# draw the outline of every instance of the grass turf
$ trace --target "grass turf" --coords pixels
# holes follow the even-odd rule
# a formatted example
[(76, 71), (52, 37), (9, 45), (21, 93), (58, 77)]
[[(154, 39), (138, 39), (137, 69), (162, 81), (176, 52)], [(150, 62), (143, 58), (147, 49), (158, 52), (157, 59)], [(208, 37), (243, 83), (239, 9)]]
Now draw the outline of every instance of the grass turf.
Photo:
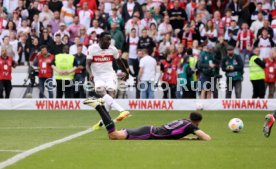
[[(252, 169), (275, 169), (276, 165), (275, 157), (276, 151), (276, 134), (273, 130), (270, 139), (263, 138), (262, 129), (264, 115), (268, 112), (256, 111), (203, 111), (204, 118), (200, 128), (210, 134), (213, 140), (209, 142), (193, 141), (168, 140), (122, 141), (112, 141), (108, 140), (105, 130), (100, 130), (65, 143), (58, 145), (35, 154), (7, 168), (10, 169), (106, 169), (177, 169), (181, 168), (198, 169), (231, 169), (235, 168)], [(92, 124), (99, 120), (99, 116), (94, 112), (86, 111), (0, 111), (0, 150), (10, 149), (17, 150), (26, 150), (44, 143), (58, 139), (85, 129)], [(117, 123), (117, 128), (129, 128), (138, 127), (142, 125), (160, 125), (176, 119), (188, 116), (188, 112), (181, 113), (174, 111), (132, 111), (132, 117), (120, 123)], [(228, 121), (235, 117), (239, 117), (244, 121), (245, 127), (240, 133), (234, 133), (230, 132), (227, 126)], [(16, 154), (9, 152), (0, 152), (0, 162)], [(110, 113), (115, 117), (118, 113)]]

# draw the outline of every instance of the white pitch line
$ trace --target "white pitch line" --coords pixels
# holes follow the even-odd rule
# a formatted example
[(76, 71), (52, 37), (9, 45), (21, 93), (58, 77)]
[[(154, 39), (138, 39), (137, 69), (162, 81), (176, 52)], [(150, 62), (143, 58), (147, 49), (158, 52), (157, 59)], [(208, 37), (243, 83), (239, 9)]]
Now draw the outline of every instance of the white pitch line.
[(19, 153), (23, 152), (25, 150), (0, 150), (0, 152), (6, 152)]
[(20, 129), (82, 129), (90, 127), (88, 126), (67, 126), (69, 127), (63, 126), (53, 127), (49, 127), (45, 126), (47, 127), (0, 127), (0, 130), (5, 130)]
[(90, 128), (89, 129), (82, 131), (66, 137), (52, 142), (46, 143), (28, 150), (18, 154), (11, 158), (1, 163), (0, 164), (0, 169), (3, 169), (8, 166), (12, 165), (21, 160), (29, 156), (42, 150), (44, 150), (58, 144), (66, 142), (78, 137), (79, 137), (92, 132), (94, 130)]

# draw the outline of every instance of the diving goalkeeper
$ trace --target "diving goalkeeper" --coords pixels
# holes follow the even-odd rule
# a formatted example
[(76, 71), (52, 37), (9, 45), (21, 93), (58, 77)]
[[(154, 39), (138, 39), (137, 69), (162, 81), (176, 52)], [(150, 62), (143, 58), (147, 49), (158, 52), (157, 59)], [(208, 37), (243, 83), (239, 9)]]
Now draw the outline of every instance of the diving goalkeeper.
[[(92, 107), (96, 109), (100, 115), (108, 133), (109, 138), (112, 140), (140, 140), (157, 139), (176, 140), (180, 139), (189, 140), (203, 140), (207, 141), (211, 140), (211, 137), (203, 131), (198, 128), (198, 126), (202, 119), (202, 115), (198, 112), (194, 112), (190, 113), (189, 118), (185, 119), (176, 120), (160, 127), (149, 126), (145, 126), (138, 128), (132, 129), (128, 129), (116, 130), (114, 121), (113, 121), (108, 113), (105, 108), (103, 99), (88, 98), (84, 102), (84, 104)], [(188, 137), (186, 136), (193, 133), (197, 137)]]

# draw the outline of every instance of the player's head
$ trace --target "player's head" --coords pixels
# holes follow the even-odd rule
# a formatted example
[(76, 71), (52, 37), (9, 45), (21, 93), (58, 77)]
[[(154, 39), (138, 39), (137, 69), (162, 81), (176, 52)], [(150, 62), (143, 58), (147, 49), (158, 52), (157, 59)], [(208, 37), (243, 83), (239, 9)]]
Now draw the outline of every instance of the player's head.
[(111, 37), (110, 33), (106, 32), (102, 32), (99, 37), (99, 46), (103, 49), (108, 49), (111, 43)]
[(202, 120), (203, 117), (202, 116), (199, 112), (191, 112), (189, 116), (189, 118), (192, 122), (193, 124), (198, 125), (199, 125), (199, 124)]

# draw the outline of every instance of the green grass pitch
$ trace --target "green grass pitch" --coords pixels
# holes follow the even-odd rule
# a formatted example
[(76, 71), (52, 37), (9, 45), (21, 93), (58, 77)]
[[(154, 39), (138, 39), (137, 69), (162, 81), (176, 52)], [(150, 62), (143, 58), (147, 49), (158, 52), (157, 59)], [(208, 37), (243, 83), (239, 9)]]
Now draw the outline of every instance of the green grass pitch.
[[(32, 155), (7, 168), (10, 169), (181, 169), (231, 169), (235, 168), (248, 169), (276, 169), (276, 127), (272, 132), (270, 138), (264, 138), (262, 132), (263, 118), (269, 112), (261, 111), (203, 111), (203, 121), (200, 128), (207, 132), (211, 136), (213, 140), (209, 142), (198, 141), (162, 140), (128, 141), (114, 141), (108, 140), (105, 129), (99, 130), (67, 142), (52, 147)], [(2, 162), (18, 153), (19, 152), (8, 152), (3, 150), (13, 150), (24, 151), (42, 144), (59, 139), (86, 129), (99, 120), (99, 115), (94, 111), (0, 111), (0, 162)], [(132, 111), (133, 116), (117, 124), (117, 129), (138, 127), (142, 125), (160, 125), (175, 119), (183, 118), (188, 116), (188, 112), (172, 111)], [(243, 120), (245, 127), (240, 133), (234, 133), (230, 132), (227, 125), (229, 120), (237, 116)], [(114, 117), (119, 113), (113, 112), (110, 114)]]

